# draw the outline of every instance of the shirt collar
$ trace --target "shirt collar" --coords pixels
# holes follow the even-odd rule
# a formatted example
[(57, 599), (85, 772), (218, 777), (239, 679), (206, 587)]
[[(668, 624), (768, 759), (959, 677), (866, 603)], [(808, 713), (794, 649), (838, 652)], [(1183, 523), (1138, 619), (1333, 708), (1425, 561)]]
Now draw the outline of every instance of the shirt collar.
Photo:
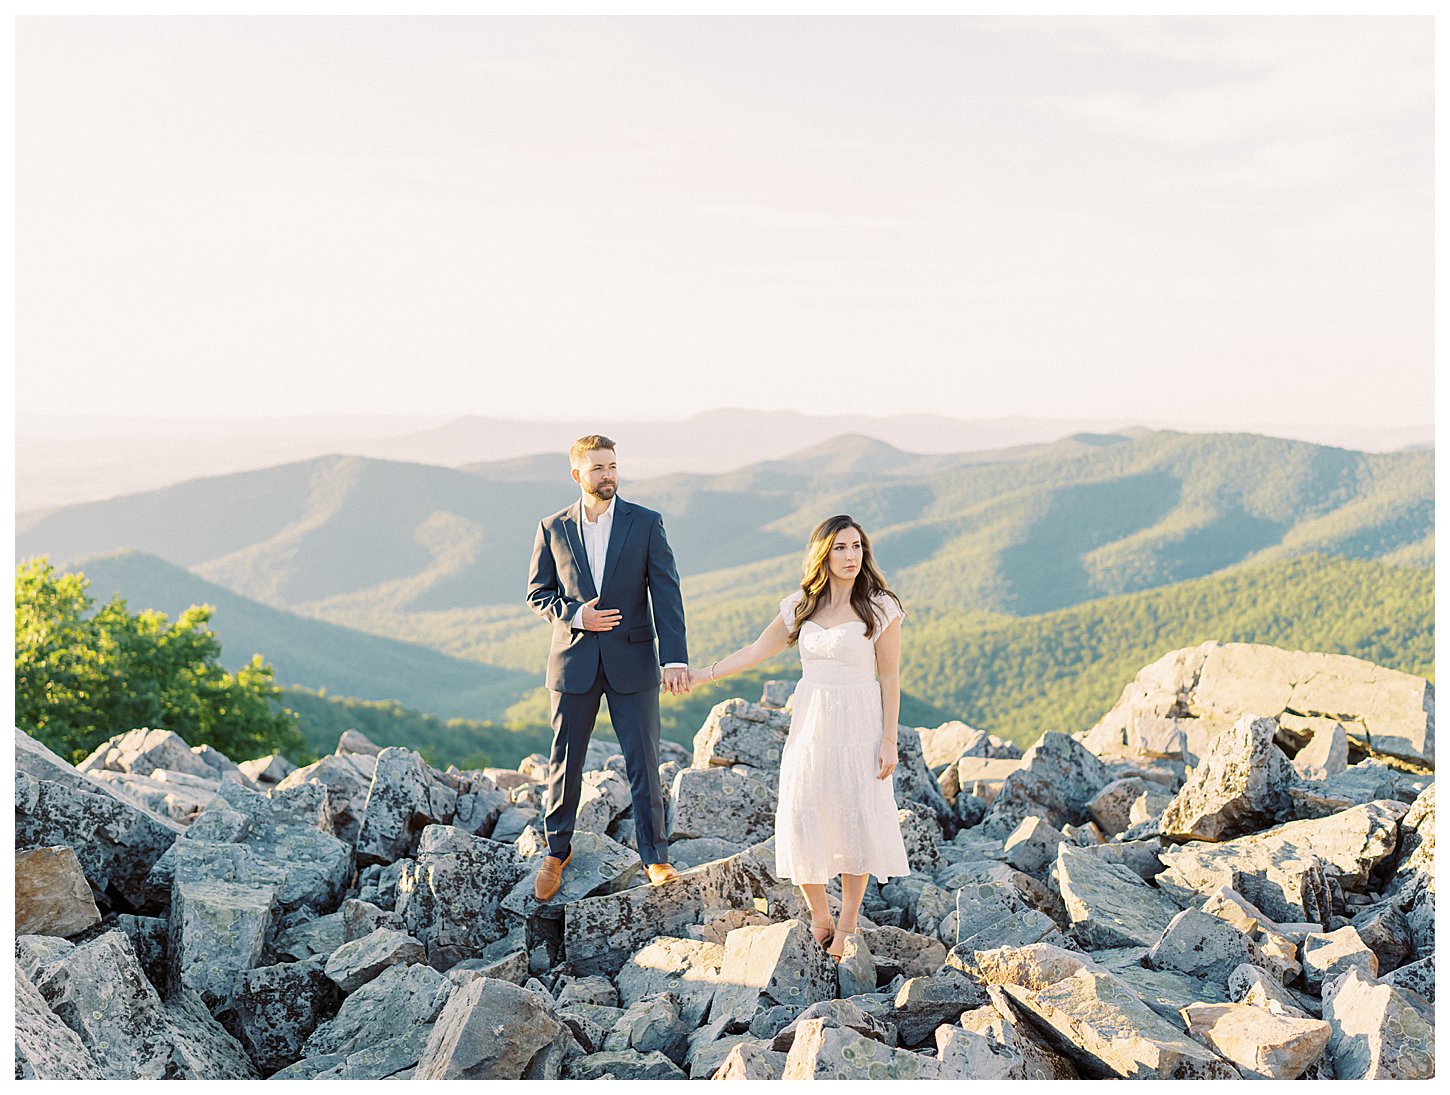
[(611, 499), (606, 509), (600, 516), (597, 521), (590, 521), (587, 513), (585, 496), (581, 492), (580, 509), (580, 519), (583, 524), (595, 525), (607, 521), (612, 521), (617, 495)]

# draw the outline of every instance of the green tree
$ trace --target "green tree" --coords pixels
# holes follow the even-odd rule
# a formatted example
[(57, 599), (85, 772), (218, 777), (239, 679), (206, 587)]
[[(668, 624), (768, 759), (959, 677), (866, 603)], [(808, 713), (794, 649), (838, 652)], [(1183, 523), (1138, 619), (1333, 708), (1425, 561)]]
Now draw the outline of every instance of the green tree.
[(95, 611), (82, 573), (58, 573), (44, 556), (18, 565), (16, 587), (16, 724), (75, 763), (112, 735), (142, 726), (177, 731), (190, 745), (209, 744), (237, 761), (277, 751), (302, 761), (309, 758), (293, 713), (275, 704), (281, 693), (260, 654), (231, 674), (219, 664), (220, 642), (207, 625), (214, 610), (210, 605), (191, 606), (172, 623), (164, 613), (148, 610), (133, 615), (118, 595)]

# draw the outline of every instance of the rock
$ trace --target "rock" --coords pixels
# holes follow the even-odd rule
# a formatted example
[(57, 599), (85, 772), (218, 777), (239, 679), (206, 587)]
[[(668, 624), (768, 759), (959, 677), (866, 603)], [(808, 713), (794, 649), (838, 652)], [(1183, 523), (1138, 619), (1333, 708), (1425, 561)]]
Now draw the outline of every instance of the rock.
[(1433, 783), (1418, 796), (1401, 822), (1399, 846), (1389, 891), (1398, 907), (1405, 913), (1416, 952), (1421, 953), (1433, 952), (1435, 919), (1435, 880), (1434, 863), (1435, 787)]
[(158, 768), (209, 778), (216, 775), (212, 767), (199, 757), (180, 735), (168, 730), (139, 728), (114, 736), (103, 743), (75, 767), (77, 771), (89, 773), (104, 770), (145, 776)]
[(74, 935), (100, 922), (101, 918), (90, 888), (73, 848), (67, 844), (17, 851), (15, 855), (15, 931), (17, 935), (40, 934), (64, 937)]
[(1127, 829), (1137, 820), (1144, 820), (1132, 816), (1135, 803), (1146, 798), (1150, 784), (1137, 775), (1112, 780), (1087, 802), (1086, 808), (1090, 817), (1105, 835), (1113, 836)]
[(1353, 967), (1325, 986), (1323, 996), (1323, 1017), (1333, 1028), (1328, 1050), (1337, 1079), (1427, 1079), (1434, 1075), (1434, 1030), (1404, 990), (1365, 976), (1358, 967)]
[(500, 980), (480, 976), (454, 991), (438, 1016), (413, 1076), (417, 1080), (468, 1079), (520, 1080), (526, 1076), (537, 1055), (550, 1049), (563, 1027), (550, 1007), (534, 992)]
[[(375, 1050), (395, 1042), (385, 1055), (390, 1064), (401, 1059), (392, 1072), (414, 1066), (427, 1043), (430, 1027), (439, 1016), (453, 989), (452, 983), (442, 974), (426, 965), (393, 965), (346, 998), (333, 1019), (318, 1026), (303, 1045), (306, 1058), (335, 1055), (344, 1060), (367, 1048)], [(327, 1068), (343, 1063), (341, 1059)]]
[(376, 764), (376, 755), (348, 752), (325, 756), (314, 763), (294, 770), (277, 783), (275, 790), (287, 790), (315, 779), (327, 788), (327, 800), (334, 834), (350, 846), (356, 844)]
[(603, 1049), (607, 1051), (632, 1049), (642, 1054), (660, 1053), (677, 1065), (683, 1066), (688, 1048), (687, 1030), (683, 1023), (679, 997), (669, 991), (640, 999), (623, 1011), (611, 1032), (606, 1036)]
[(1127, 946), (1151, 946), (1156, 943), (1178, 911), (1177, 905), (1166, 895), (1143, 882), (1138, 875), (1126, 867), (1106, 861), (1093, 853), (1064, 844), (1060, 847), (1055, 869), (1074, 938), (1088, 948), (1106, 948)]
[(1149, 1008), (1176, 1027), (1181, 1025), (1181, 1008), (1193, 1003), (1230, 1003), (1225, 984), (1171, 968), (1157, 969), (1147, 965), (1148, 949), (1140, 947), (1093, 951), (1090, 958), (1099, 966), (1129, 986)]
[(773, 709), (785, 708), (793, 694), (796, 682), (787, 680), (772, 680), (764, 682), (760, 706)]
[(281, 932), (274, 947), (276, 956), (287, 961), (299, 961), (315, 956), (325, 958), (347, 941), (343, 915), (340, 911), (291, 925)]
[(752, 926), (763, 926), (772, 922), (770, 918), (754, 908), (748, 909), (731, 909), (712, 917), (708, 911), (702, 915), (702, 919), (708, 916), (709, 920), (700, 927), (699, 937), (705, 940), (723, 945), (729, 932), (741, 927)]
[(670, 862), (681, 870), (737, 855), (749, 845), (742, 842), (730, 841), (712, 837), (678, 839), (669, 845)]
[(426, 954), (421, 943), (403, 931), (380, 928), (361, 938), (345, 943), (326, 960), (325, 969), (326, 975), (335, 982), (343, 993), (351, 993), (392, 965), (420, 963), (426, 961)]
[(1005, 759), (1018, 759), (1023, 754), (1017, 746), (983, 731), (974, 729), (959, 721), (950, 721), (932, 729), (918, 728), (917, 732), (921, 740), (923, 759), (928, 768), (935, 771), (945, 766), (951, 766), (963, 756)]
[(745, 1041), (734, 1045), (721, 1065), (711, 1078), (715, 1080), (777, 1080), (782, 1078), (788, 1054), (773, 1051), (754, 1041)]
[(587, 1053), (602, 1051), (607, 1037), (624, 1012), (622, 1008), (578, 1001), (566, 1003), (561, 1002), (556, 1013), (558, 1019), (570, 1029), (578, 1042)]
[(17, 961), (15, 968), (15, 991), (14, 1000), (16, 1079), (67, 1080), (105, 1079), (105, 1075), (81, 1039), (52, 1012), (45, 1000), (26, 976)]
[(863, 936), (859, 933), (848, 936), (843, 944), (841, 959), (837, 965), (838, 992), (844, 997), (873, 992), (877, 985), (877, 968), (873, 957)]
[(853, 1030), (830, 1026), (827, 1019), (812, 1019), (800, 1025), (786, 1060), (781, 1079), (935, 1079), (939, 1070), (938, 1062), (933, 1058), (888, 1047)]
[(376, 744), (359, 731), (350, 727), (341, 734), (335, 750), (336, 755), (355, 754), (376, 756), (382, 752), (382, 747)]
[(256, 1071), (238, 1043), (201, 1007), (192, 993), (180, 988), (166, 1006), (141, 970), (125, 934), (112, 929), (75, 948), (40, 970), (35, 986), (53, 1013), (79, 1037), (106, 1079), (170, 1078), (255, 1079)]
[(1355, 931), (1375, 955), (1380, 976), (1386, 975), (1412, 957), (1415, 948), (1408, 920), (1392, 903), (1371, 907), (1356, 915), (1351, 922)]
[(1378, 975), (1377, 958), (1350, 924), (1332, 932), (1312, 934), (1305, 939), (1302, 949), (1304, 978), (1307, 984), (1315, 986), (1331, 982), (1350, 968), (1358, 969), (1370, 980)]
[(104, 784), (77, 772), (39, 742), (17, 729), (15, 742), (16, 780), (15, 847), (19, 850), (68, 844), (79, 834), (88, 834), (88, 838), (71, 845), (94, 893), (109, 894), (131, 912), (149, 911), (145, 881), (153, 865), (184, 831), (182, 825), (137, 806)]
[(897, 1028), (890, 1022), (868, 1013), (851, 1000), (838, 999), (817, 1002), (806, 1007), (784, 1027), (775, 1033), (771, 1046), (775, 1051), (788, 1052), (802, 1023), (822, 1018), (829, 1025), (853, 1031), (888, 1046), (896, 1044)]
[(1352, 807), (1380, 799), (1392, 799), (1403, 802), (1412, 802), (1432, 780), (1433, 776), (1408, 774), (1396, 770), (1377, 760), (1367, 759), (1335, 775), (1319, 780), (1301, 783), (1290, 789), (1293, 815), (1299, 819), (1326, 817)]
[(935, 821), (927, 822), (911, 809), (900, 809), (897, 818), (907, 855), (908, 863), (913, 872), (929, 873), (940, 864), (940, 855), (938, 848), (942, 835), (940, 828)]
[(555, 998), (557, 1003), (561, 1008), (570, 1004), (579, 1003), (617, 1007), (619, 1000), (618, 993), (609, 979), (601, 976), (588, 976), (569, 980), (562, 988), (557, 990)]
[(1268, 1010), (1276, 1014), (1294, 1017), (1312, 1017), (1290, 990), (1274, 977), (1255, 966), (1247, 963), (1241, 965), (1231, 972), (1227, 984), (1229, 996), (1232, 1001)]
[(1023, 948), (1006, 948), (977, 955), (985, 982), (999, 986), (1006, 1002), (1026, 1013), (1047, 1036), (1052, 1047), (1074, 1062), (1086, 1077), (1234, 1079), (1238, 1074), (1232, 1067), (1153, 1012), (1126, 983), (1087, 958), (1043, 943)]
[(1345, 771), (1348, 766), (1348, 740), (1344, 727), (1337, 722), (1331, 722), (1315, 730), (1309, 743), (1293, 755), (1291, 762), (1298, 776), (1304, 780), (1323, 780)]
[(360, 866), (389, 862), (415, 854), (422, 830), (431, 824), (446, 824), (453, 820), (458, 794), (437, 776), (418, 753), (403, 748), (389, 747), (379, 752), (363, 813), (356, 846), (357, 861)]
[[(1101, 761), (1075, 740), (1065, 734), (1049, 731), (1023, 755), (1019, 769), (1006, 777), (981, 826), (988, 835), (1006, 837), (1026, 816), (1039, 815), (1058, 828), (1068, 824), (1080, 825), (1089, 820), (1085, 805), (1111, 780), (1111, 774)], [(963, 787), (969, 786), (964, 773), (959, 773)]]
[(1016, 869), (1037, 878), (1045, 878), (1048, 869), (1056, 860), (1058, 847), (1064, 840), (1062, 832), (1040, 817), (1030, 816), (1023, 819), (1002, 843), (1007, 862)]
[(973, 1080), (1009, 1080), (1024, 1078), (1024, 1063), (1020, 1054), (1012, 1047), (960, 1026), (942, 1024), (935, 1032), (940, 1079)]
[[(642, 868), (641, 860), (635, 852), (596, 832), (577, 830), (571, 841), (572, 859), (562, 875), (559, 891), (547, 904), (561, 913), (563, 906), (588, 896), (618, 892), (635, 882)], [(534, 879), (547, 847), (541, 844), (538, 849), (539, 854), (528, 858), (518, 880), (499, 904), (500, 908), (526, 919), (540, 912), (542, 907), (533, 894)]]
[(242, 973), (228, 1011), (222, 1018), (231, 1033), (237, 1038), (263, 1075), (268, 1076), (302, 1057), (304, 1044), (320, 1022), (336, 1013), (341, 996), (335, 983), (323, 972), (321, 960), (315, 959), (253, 968)]
[(889, 1018), (896, 1027), (898, 1040), (903, 1047), (916, 1047), (931, 1043), (934, 1029), (943, 1023), (955, 1022), (964, 1011), (980, 1006), (986, 1002), (986, 995), (979, 983), (949, 967), (930, 977), (908, 979), (897, 991)]
[(582, 777), (579, 802), (575, 822), (575, 831), (605, 834), (611, 824), (631, 807), (631, 793), (628, 778), (613, 770), (600, 770), (585, 773)]
[(1422, 959), (1402, 966), (1380, 979), (1382, 982), (1418, 995), (1431, 1005), (1435, 1004), (1435, 959), (1432, 954)]
[(938, 824), (949, 833), (954, 830), (957, 816), (952, 803), (948, 802), (937, 781), (928, 768), (923, 757), (921, 739), (917, 729), (902, 726), (898, 728), (898, 766), (892, 778), (898, 808), (907, 808), (914, 803), (928, 808), (936, 817)]
[[(1123, 831), (1125, 835), (1134, 828), (1144, 831), (1143, 835), (1157, 836), (1162, 815), (1174, 799), (1174, 793), (1156, 782), (1144, 781), (1142, 793), (1128, 807), (1128, 828)], [(1152, 830), (1149, 834), (1145, 830)]]
[(1224, 1004), (1195, 1004), (1183, 1009), (1182, 1014), (1188, 1032), (1235, 1065), (1249, 1078), (1284, 1080), (1298, 1079), (1323, 1053), (1331, 1035), (1331, 1024), (1317, 1019), (1278, 1014), (1266, 1009), (1238, 1003)]
[(116, 788), (128, 799), (156, 813), (185, 825), (190, 823), (214, 797), (220, 785), (218, 781), (157, 769), (149, 776), (138, 776), (106, 770), (92, 772), (94, 778)]
[(1067, 1059), (1046, 1046), (1026, 1023), (1018, 1020), (1010, 1005), (1000, 1013), (995, 1006), (985, 1006), (964, 1012), (959, 1021), (962, 1028), (979, 1034), (995, 1045), (1009, 1048), (1021, 1062), (1012, 1078), (1035, 1080), (1074, 1080), (1079, 1078), (1077, 1070)]
[[(687, 925), (695, 923), (700, 910), (715, 907), (747, 907), (775, 881), (753, 848), (739, 855), (680, 872), (680, 878), (666, 886), (643, 886), (575, 901), (565, 906), (564, 947), (575, 973), (614, 973), (634, 954), (657, 937), (677, 934)], [(764, 844), (756, 847), (766, 856)]]
[(1191, 976), (1223, 984), (1236, 967), (1252, 959), (1249, 937), (1235, 926), (1216, 916), (1193, 909), (1186, 909), (1174, 916), (1161, 937), (1151, 948), (1146, 957), (1147, 964), (1153, 968), (1177, 970)]
[(1287, 818), (1291, 803), (1288, 791), (1298, 780), (1292, 765), (1273, 741), (1278, 727), (1274, 719), (1244, 715), (1229, 729), (1214, 739), (1203, 758), (1163, 814), (1158, 826), (1161, 833), (1171, 839), (1221, 841), (1253, 832)]
[(743, 844), (750, 844), (767, 839), (773, 834), (776, 797), (774, 788), (744, 767), (683, 768), (676, 776), (671, 792), (670, 840), (708, 836)]
[(720, 979), (725, 950), (723, 945), (704, 941), (660, 936), (633, 955), (618, 973), (616, 979), (619, 1001), (627, 1007), (649, 997), (665, 992), (672, 992), (680, 1002), (681, 1022), (689, 1031), (698, 1026), (710, 1004)]
[(1339, 883), (1347, 892), (1363, 890), (1371, 870), (1393, 852), (1397, 838), (1397, 820), (1405, 810), (1404, 804), (1386, 800), (1347, 810), (1327, 818), (1293, 822), (1217, 844), (1197, 842), (1163, 850), (1160, 856), (1166, 868), (1154, 879), (1160, 888), (1186, 906), (1197, 904), (1201, 894), (1225, 885), (1236, 889), (1275, 922), (1326, 922), (1332, 911), (1326, 868), (1336, 870)]
[(410, 934), (425, 946), (429, 963), (442, 970), (479, 952), (509, 932), (500, 897), (510, 893), (522, 869), (511, 846), (469, 835), (452, 826), (428, 825), (420, 835), (417, 858), (400, 876), (398, 910)]
[(886, 983), (900, 974), (907, 977), (932, 976), (946, 961), (946, 948), (940, 940), (891, 926), (882, 926), (875, 928), (863, 928), (862, 935), (875, 962), (878, 984)]
[(835, 964), (811, 936), (808, 925), (795, 919), (780, 924), (740, 928), (730, 933), (725, 944), (719, 984), (715, 991), (711, 1012), (712, 1018), (729, 1015), (746, 1026), (760, 1005), (784, 1004), (800, 1006), (835, 997), (837, 988)]
[(238, 764), (238, 769), (255, 783), (264, 787), (274, 787), (288, 775), (297, 770), (297, 766), (281, 753), (272, 753)]
[(974, 970), (974, 952), (1005, 946), (1021, 946), (1042, 941), (1068, 946), (1072, 945), (1062, 936), (1053, 920), (1032, 906), (1012, 887), (992, 882), (969, 882), (958, 889), (956, 896), (957, 941), (945, 959), (949, 966), (970, 973)]
[(789, 714), (774, 707), (749, 703), (741, 699), (729, 699), (715, 706), (695, 736), (691, 766), (696, 769), (718, 766), (746, 765), (772, 780), (779, 769), (782, 750), (788, 733), (791, 719)]
[(685, 1073), (661, 1053), (642, 1054), (633, 1050), (601, 1052), (575, 1058), (568, 1065), (568, 1078), (574, 1080), (590, 1080), (608, 1078), (623, 1080), (686, 1080)]

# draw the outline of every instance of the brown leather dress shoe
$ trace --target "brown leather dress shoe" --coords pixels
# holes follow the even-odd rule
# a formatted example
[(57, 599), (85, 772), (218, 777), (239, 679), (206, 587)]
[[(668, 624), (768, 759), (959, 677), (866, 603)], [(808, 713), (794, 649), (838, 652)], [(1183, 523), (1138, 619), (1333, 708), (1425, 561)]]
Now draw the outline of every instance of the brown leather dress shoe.
[(546, 902), (553, 898), (560, 888), (563, 869), (567, 866), (572, 858), (572, 849), (563, 860), (551, 855), (546, 855), (536, 877), (534, 885), (534, 897), (541, 902)]
[(651, 885), (658, 885), (679, 880), (680, 875), (678, 870), (668, 863), (647, 864), (646, 870)]

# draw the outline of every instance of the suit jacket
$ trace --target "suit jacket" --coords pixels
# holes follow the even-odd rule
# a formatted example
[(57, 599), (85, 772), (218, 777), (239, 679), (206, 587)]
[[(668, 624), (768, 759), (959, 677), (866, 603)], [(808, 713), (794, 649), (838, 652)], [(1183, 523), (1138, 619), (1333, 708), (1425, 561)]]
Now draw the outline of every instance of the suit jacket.
[[(531, 607), (554, 626), (546, 672), (546, 686), (553, 691), (577, 693), (589, 691), (601, 670), (612, 690), (626, 693), (659, 687), (661, 664), (688, 662), (683, 604), (678, 573), (659, 513), (616, 497), (613, 521), (602, 577), (602, 590), (595, 589), (580, 529), (580, 501), (543, 520), (536, 533), (526, 598)], [(610, 631), (598, 632), (571, 629), (570, 623), (580, 606), (599, 594), (598, 609), (619, 609), (622, 621)]]

